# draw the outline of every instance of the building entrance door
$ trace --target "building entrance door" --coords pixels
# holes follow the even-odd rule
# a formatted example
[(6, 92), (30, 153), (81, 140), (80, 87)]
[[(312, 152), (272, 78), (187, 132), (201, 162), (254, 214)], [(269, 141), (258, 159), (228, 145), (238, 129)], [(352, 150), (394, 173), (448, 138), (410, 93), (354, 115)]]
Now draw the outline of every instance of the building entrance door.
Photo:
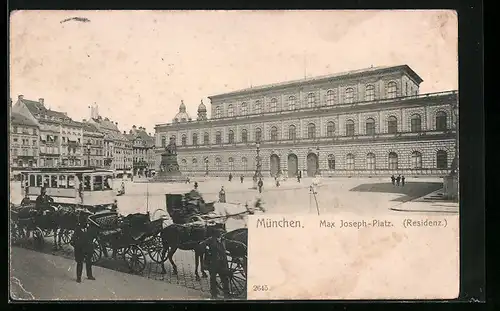
[(272, 154), (270, 158), (270, 172), (272, 177), (275, 177), (279, 171), (280, 169), (280, 159), (276, 154)]
[(316, 174), (318, 167), (318, 159), (317, 155), (313, 153), (309, 153), (307, 157), (307, 173), (308, 177), (314, 177)]
[(293, 178), (297, 176), (298, 172), (298, 159), (296, 155), (294, 154), (289, 154), (288, 157), (287, 167), (288, 169), (288, 177), (289, 177)]

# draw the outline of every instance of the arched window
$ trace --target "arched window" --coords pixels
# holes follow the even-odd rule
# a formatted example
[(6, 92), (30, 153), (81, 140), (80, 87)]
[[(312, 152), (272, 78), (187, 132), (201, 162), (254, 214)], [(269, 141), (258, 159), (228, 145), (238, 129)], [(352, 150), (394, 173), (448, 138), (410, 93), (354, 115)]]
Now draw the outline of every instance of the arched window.
[(335, 126), (334, 122), (331, 121), (327, 123), (327, 137), (333, 137), (335, 132)]
[(411, 132), (420, 132), (421, 130), (421, 117), (419, 114), (415, 114), (411, 116)]
[(161, 138), (161, 145), (162, 147), (166, 147), (166, 138), (167, 137), (163, 136)]
[(397, 118), (394, 116), (390, 116), (388, 119), (387, 123), (388, 131), (389, 134), (393, 134), (397, 133), (398, 129), (397, 128)]
[(369, 170), (375, 170), (376, 168), (376, 158), (375, 154), (371, 153), (368, 153), (367, 155), (366, 164), (366, 168)]
[(391, 170), (397, 170), (398, 168), (398, 156), (395, 152), (391, 152), (390, 154), (389, 152), (389, 163), (388, 168)]
[(248, 141), (248, 134), (246, 129), (243, 129), (241, 133), (241, 139), (243, 143), (247, 143)]
[(354, 136), (355, 134), (355, 125), (353, 120), (349, 119), (348, 121), (347, 119), (345, 126), (346, 124), (346, 136)]
[(234, 133), (231, 129), (228, 134), (228, 143), (230, 144), (234, 144)]
[(277, 108), (277, 100), (276, 98), (272, 98), (270, 102), (270, 112), (276, 112)]
[(198, 146), (198, 137), (197, 133), (193, 133), (192, 138), (192, 144), (196, 146), (197, 144)]
[(185, 134), (183, 134), (181, 138), (181, 142), (182, 146), (186, 146), (187, 142), (187, 138)]
[(227, 113), (228, 117), (233, 117), (234, 115), (234, 107), (231, 103), (230, 105), (229, 103)]
[(309, 93), (307, 96), (307, 102), (308, 108), (310, 108), (314, 107), (316, 103), (315, 100), (315, 94), (313, 93)]
[(295, 125), (290, 125), (288, 131), (289, 140), (295, 140), (297, 138), (296, 135), (296, 129)]
[(289, 110), (295, 110), (296, 108), (296, 98), (294, 96), (290, 96), (288, 100), (288, 106)]
[(307, 129), (307, 135), (308, 139), (314, 139), (316, 136), (316, 127), (314, 123), (309, 123)]
[(209, 133), (205, 132), (207, 133), (204, 133), (204, 145), (208, 145), (210, 144)]
[(414, 169), (418, 169), (422, 168), (422, 155), (420, 152), (416, 151), (415, 150), (412, 154), (412, 168)]
[(221, 170), (222, 162), (220, 158), (216, 158), (215, 161), (215, 167), (216, 171), (220, 172)]
[(198, 169), (198, 163), (196, 158), (193, 158), (192, 161), (192, 170), (195, 171)]
[(373, 101), (375, 98), (375, 89), (374, 85), (367, 85), (365, 91), (365, 101)]
[(216, 134), (215, 139), (215, 143), (219, 145), (222, 144), (222, 136), (220, 131), (217, 131)]
[(220, 106), (217, 106), (215, 109), (215, 118), (221, 118), (222, 116), (222, 110)]
[(353, 154), (349, 153), (346, 157), (346, 169), (349, 170), (354, 170), (355, 166), (355, 156)]
[(182, 171), (186, 171), (187, 169), (187, 163), (186, 159), (182, 159), (181, 162), (181, 169)]
[(327, 105), (334, 105), (334, 101), (335, 101), (334, 95), (335, 95), (333, 90), (328, 90), (326, 96), (327, 100), (325, 101), (327, 101)]
[(241, 162), (242, 160), (242, 169), (245, 171), (247, 171), (248, 167), (248, 162), (246, 157), (242, 157)]
[(260, 101), (256, 101), (255, 104), (255, 108), (254, 106), (255, 110), (254, 108), (256, 114), (261, 114), (262, 112), (262, 105)]
[(262, 130), (260, 128), (256, 128), (255, 133), (255, 140), (256, 142), (260, 142), (262, 139)]
[(441, 111), (440, 111), (436, 113), (436, 130), (441, 131), (443, 131), (447, 129), (447, 115), (445, 112)]
[(271, 128), (270, 135), (271, 141), (277, 141), (278, 139), (278, 131), (277, 127), (272, 126), (274, 127)]
[(234, 161), (232, 157), (231, 156), (228, 160), (229, 168), (230, 171), (234, 171)]
[(345, 91), (345, 103), (353, 103), (354, 99), (354, 89), (352, 88), (347, 88)]
[(328, 166), (330, 170), (334, 170), (335, 168), (335, 158), (333, 154), (329, 154), (327, 160), (328, 158)]
[(248, 107), (247, 102), (246, 104), (245, 102), (241, 104), (241, 115), (247, 115), (248, 113)]
[(437, 156), (436, 154), (437, 160), (436, 158), (437, 168), (440, 169), (448, 169), (447, 152), (443, 150), (439, 150), (438, 152), (437, 150)]
[(397, 85), (396, 83), (392, 81), (387, 84), (387, 98), (396, 98), (397, 96)]
[(372, 118), (368, 118), (366, 121), (366, 135), (375, 135), (375, 120)]

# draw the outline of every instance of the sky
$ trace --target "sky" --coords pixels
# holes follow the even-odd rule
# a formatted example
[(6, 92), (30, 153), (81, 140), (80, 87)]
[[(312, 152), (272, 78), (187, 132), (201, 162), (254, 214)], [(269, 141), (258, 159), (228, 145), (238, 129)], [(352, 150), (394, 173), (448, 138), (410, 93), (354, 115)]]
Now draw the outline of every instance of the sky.
[[(458, 89), (458, 27), (456, 14), (452, 11), (15, 11), (10, 19), (10, 93), (14, 103), (20, 93), (27, 99), (36, 100), (43, 98), (50, 109), (66, 112), (75, 120), (89, 118), (89, 104), (98, 103), (100, 115), (116, 122), (122, 131), (128, 131), (133, 125), (145, 127), (148, 132), (154, 133), (154, 125), (171, 122), (183, 100), (191, 117), (195, 120), (198, 105), (202, 99), (209, 111), (210, 100), (206, 97), (249, 87), (376, 66), (408, 65), (425, 81), (421, 84), (420, 93), (426, 93)], [(86, 17), (90, 22), (67, 21), (60, 22), (71, 17)]]

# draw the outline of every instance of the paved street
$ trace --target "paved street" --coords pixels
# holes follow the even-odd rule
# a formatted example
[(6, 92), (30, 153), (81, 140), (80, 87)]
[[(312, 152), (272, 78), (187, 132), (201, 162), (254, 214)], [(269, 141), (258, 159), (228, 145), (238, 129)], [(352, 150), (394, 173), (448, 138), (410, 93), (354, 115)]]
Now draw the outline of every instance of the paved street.
[(12, 246), (11, 253), (11, 271), (10, 282), (12, 298), (22, 300), (82, 300), (135, 300), (139, 299), (150, 300), (169, 300), (202, 299), (210, 297), (205, 293), (180, 286), (123, 273), (100, 267), (94, 267), (95, 282), (84, 278), (81, 284), (75, 282), (75, 270), (76, 266), (74, 261), (60, 256), (56, 256)]
[[(321, 214), (348, 214), (372, 216), (405, 213), (405, 208), (411, 204), (411, 208), (416, 211), (428, 209), (434, 203), (424, 202), (409, 202), (441, 188), (440, 179), (420, 179), (408, 182), (404, 187), (394, 187), (387, 180), (377, 179), (361, 179), (334, 178), (323, 179), (317, 189), (316, 199)], [(273, 179), (266, 179), (263, 193), (259, 194), (257, 190), (251, 189), (252, 181), (248, 179), (242, 185), (238, 180), (216, 179), (206, 180), (198, 178), (199, 190), (207, 201), (217, 200), (220, 187), (225, 186), (227, 202), (235, 204), (216, 204), (216, 210), (221, 213), (224, 208), (230, 213), (241, 211), (245, 203), (253, 204), (258, 197), (262, 198), (267, 214), (317, 214), (315, 199), (308, 189), (313, 179), (303, 179), (300, 184), (294, 179), (288, 179), (278, 189), (273, 183)], [(126, 183), (126, 194), (117, 198), (121, 214), (150, 211), (155, 218), (165, 214), (165, 193), (187, 192), (192, 189), (193, 184), (130, 183)], [(209, 291), (208, 279), (194, 280), (194, 252), (177, 250), (174, 259), (178, 267), (178, 275), (172, 275), (171, 265), (166, 262), (167, 275), (160, 274), (161, 266), (149, 261), (141, 276), (158, 281), (159, 287), (173, 285), (207, 295)], [(57, 258), (64, 261), (67, 267), (62, 270), (56, 270), (62, 283), (69, 282), (68, 291), (77, 285), (72, 283), (74, 277), (73, 250), (69, 245), (58, 251), (52, 251), (52, 238), (47, 236), (45, 246), (38, 260), (39, 269), (33, 272), (34, 276), (23, 275), (21, 264), (13, 276), (21, 280), (22, 285), (29, 284), (29, 278), (52, 278), (47, 266)], [(123, 272), (129, 272), (123, 260), (113, 260), (103, 258), (98, 264), (96, 276), (107, 268)], [(77, 297), (64, 291), (60, 293), (48, 286), (48, 288), (38, 289), (39, 293), (37, 297)], [(12, 183), (11, 188), (11, 201), (18, 203), (21, 199), (19, 183)], [(245, 226), (244, 220), (229, 220), (227, 223), (228, 231)], [(21, 242), (20, 246), (30, 249), (32, 245), (31, 240)], [(31, 251), (15, 248), (15, 253), (19, 253), (36, 254)], [(27, 295), (13, 279), (13, 286), (18, 286), (19, 295)], [(22, 259), (35, 259), (32, 254)], [(131, 281), (141, 277), (130, 275)], [(404, 211), (393, 211), (392, 207)], [(112, 295), (108, 292), (101, 295)], [(26, 282), (20, 278), (28, 278)], [(117, 281), (124, 283), (118, 277)], [(26, 290), (33, 292), (33, 288)], [(111, 280), (105, 280), (110, 284)]]

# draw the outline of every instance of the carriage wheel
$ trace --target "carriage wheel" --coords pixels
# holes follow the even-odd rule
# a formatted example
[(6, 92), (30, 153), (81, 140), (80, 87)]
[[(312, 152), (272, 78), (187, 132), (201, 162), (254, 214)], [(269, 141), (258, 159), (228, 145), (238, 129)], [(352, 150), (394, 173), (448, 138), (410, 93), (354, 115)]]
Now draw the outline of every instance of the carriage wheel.
[(45, 242), (44, 236), (44, 232), (39, 228), (37, 226), (37, 228), (33, 230), (34, 244), (35, 248), (39, 249), (43, 248), (43, 246)]
[(166, 257), (168, 256), (166, 256), (162, 258), (163, 246), (161, 237), (158, 235), (151, 240), (151, 244), (148, 249), (148, 254), (151, 259), (152, 260), (156, 263), (160, 264), (165, 262), (167, 258)]
[(140, 247), (136, 245), (132, 245), (124, 251), (124, 255), (123, 257), (127, 264), (127, 265), (131, 272), (137, 273), (141, 273), (145, 268), (146, 266), (146, 259), (143, 251)]
[(91, 257), (92, 264), (94, 264), (100, 260), (102, 256), (102, 249), (98, 239), (94, 239), (92, 243), (93, 243), (93, 250), (92, 259)]
[[(228, 261), (229, 273), (228, 271), (229, 294), (231, 298), (240, 298), (246, 295), (247, 282), (246, 277), (246, 270), (245, 266), (246, 258), (232, 258)], [(219, 275), (217, 277), (217, 284), (218, 287), (222, 292), (223, 288), (222, 282)]]
[(70, 243), (72, 236), (73, 232), (70, 230), (61, 230), (63, 231), (59, 233), (61, 236), (61, 241), (63, 245), (66, 245)]

